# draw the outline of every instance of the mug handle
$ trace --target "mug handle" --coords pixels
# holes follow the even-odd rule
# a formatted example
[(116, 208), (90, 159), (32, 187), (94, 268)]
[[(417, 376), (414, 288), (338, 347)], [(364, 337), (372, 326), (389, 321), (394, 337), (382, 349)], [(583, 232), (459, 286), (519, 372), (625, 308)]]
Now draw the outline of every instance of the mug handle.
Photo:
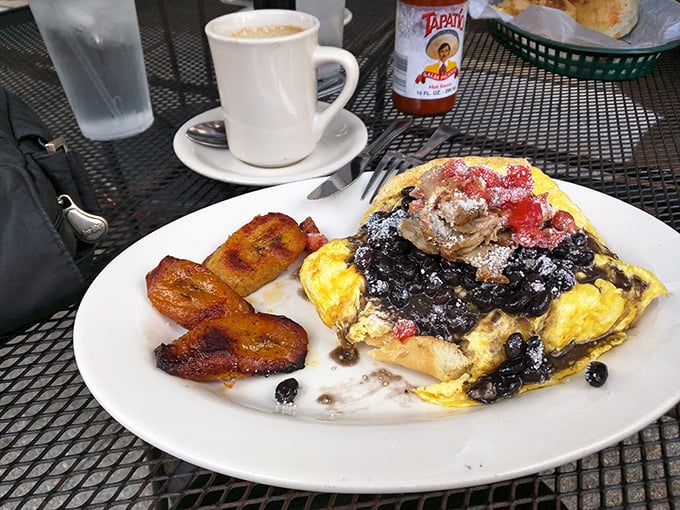
[(324, 64), (334, 63), (338, 64), (345, 70), (346, 80), (344, 85), (340, 92), (334, 101), (329, 104), (327, 108), (315, 114), (312, 131), (315, 139), (315, 143), (319, 141), (329, 123), (344, 107), (348, 102), (354, 93), (358, 84), (359, 72), (359, 67), (356, 59), (353, 54), (346, 50), (340, 48), (328, 46), (317, 46), (314, 52), (313, 61), (315, 69)]

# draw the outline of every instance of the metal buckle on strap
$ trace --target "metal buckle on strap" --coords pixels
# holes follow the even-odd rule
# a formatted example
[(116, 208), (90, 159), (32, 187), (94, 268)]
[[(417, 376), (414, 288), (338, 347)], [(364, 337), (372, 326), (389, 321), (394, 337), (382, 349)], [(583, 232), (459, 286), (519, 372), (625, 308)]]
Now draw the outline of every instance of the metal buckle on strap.
[(81, 240), (88, 243), (94, 243), (100, 240), (107, 234), (109, 227), (107, 220), (102, 217), (83, 210), (75, 204), (69, 195), (63, 194), (58, 197), (58, 203), (63, 209), (65, 218), (72, 228), (76, 236)]
[(63, 149), (65, 153), (69, 153), (69, 149), (64, 138), (62, 137), (58, 137), (46, 142), (41, 141), (42, 144), (47, 152), (53, 153), (59, 151), (57, 150)]

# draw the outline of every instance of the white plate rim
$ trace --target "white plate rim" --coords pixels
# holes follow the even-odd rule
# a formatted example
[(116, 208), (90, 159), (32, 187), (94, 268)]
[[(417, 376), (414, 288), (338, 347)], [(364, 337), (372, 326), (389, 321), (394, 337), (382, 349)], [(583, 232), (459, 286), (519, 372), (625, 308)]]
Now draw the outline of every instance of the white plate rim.
[(286, 167), (269, 169), (252, 166), (238, 160), (225, 149), (202, 146), (192, 142), (185, 135), (187, 129), (197, 123), (220, 118), (221, 114), (219, 106), (196, 115), (185, 122), (176, 132), (173, 138), (173, 150), (181, 162), (196, 173), (219, 181), (246, 185), (265, 186), (287, 183), (327, 175), (351, 161), (367, 145), (368, 133), (365, 125), (355, 114), (343, 108), (331, 121), (313, 153), (302, 161)]
[[(348, 493), (395, 493), (451, 489), (501, 481), (559, 466), (609, 446), (646, 426), (674, 405), (680, 397), (680, 374), (667, 365), (680, 354), (680, 344), (671, 342), (680, 324), (677, 314), (680, 273), (671, 254), (680, 250), (680, 235), (670, 227), (637, 208), (596, 191), (565, 182), (558, 184), (577, 202), (606, 237), (616, 238), (609, 245), (629, 262), (645, 265), (657, 273), (672, 294), (652, 305), (640, 325), (631, 332), (631, 339), (604, 356), (613, 374), (603, 389), (590, 388), (575, 375), (565, 384), (533, 392), (490, 406), (480, 407), (464, 414), (415, 422), (390, 424), (311, 422), (279, 414), (269, 414), (209, 398), (197, 398), (176, 408), (171, 401), (157, 404), (169, 395), (125, 393), (129, 381), (110, 376), (121, 367), (108, 367), (108, 353), (117, 357), (124, 345), (108, 345), (102, 333), (122, 316), (95, 307), (96, 298), (112, 291), (106, 284), (135, 282), (130, 294), (144, 294), (143, 275), (120, 273), (133, 259), (163, 256), (167, 250), (166, 236), (231, 210), (248, 215), (262, 203), (290, 212), (303, 210), (326, 218), (352, 203), (355, 209), (348, 221), (355, 221), (366, 204), (358, 200), (361, 184), (325, 201), (308, 202), (303, 199), (322, 179), (314, 179), (261, 190), (216, 204), (163, 227), (129, 247), (102, 271), (84, 297), (74, 324), (74, 352), (83, 380), (104, 409), (129, 430), (152, 445), (183, 460), (217, 472), (257, 482), (296, 489)], [(640, 233), (640, 243), (626, 243), (615, 233), (619, 223)], [(196, 396), (195, 390), (172, 377), (172, 391)], [(128, 377), (137, 375), (132, 368), (141, 361), (130, 359)], [(153, 367), (150, 360), (143, 361), (143, 371)], [(644, 358), (640, 358), (640, 343), (645, 342)], [(506, 437), (521, 430), (518, 438)], [(184, 256), (178, 245), (176, 256)], [(137, 400), (138, 408), (128, 409)], [(644, 399), (639, 393), (644, 385)], [(367, 174), (359, 182), (367, 182)]]

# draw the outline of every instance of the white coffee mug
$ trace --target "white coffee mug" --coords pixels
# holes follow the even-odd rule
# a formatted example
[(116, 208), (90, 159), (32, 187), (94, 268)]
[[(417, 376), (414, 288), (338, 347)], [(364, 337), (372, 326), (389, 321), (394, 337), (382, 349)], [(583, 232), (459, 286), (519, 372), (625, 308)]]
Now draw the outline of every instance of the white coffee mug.
[[(235, 157), (254, 166), (265, 167), (283, 167), (301, 160), (312, 153), (332, 118), (337, 115), (350, 99), (357, 86), (359, 70), (355, 57), (346, 50), (318, 45), (319, 20), (313, 16), (302, 12), (287, 10), (254, 10), (236, 12), (212, 20), (205, 27), (213, 60), (229, 148)], [(317, 103), (317, 91), (316, 68), (327, 63), (339, 63), (346, 73), (345, 85), (334, 101), (326, 107)]]

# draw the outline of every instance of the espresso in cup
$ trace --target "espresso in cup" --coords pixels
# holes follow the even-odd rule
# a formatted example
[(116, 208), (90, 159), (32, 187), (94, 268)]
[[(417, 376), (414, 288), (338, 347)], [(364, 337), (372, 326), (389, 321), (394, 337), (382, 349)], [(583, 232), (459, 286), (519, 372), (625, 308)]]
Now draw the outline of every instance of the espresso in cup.
[[(209, 22), (205, 29), (209, 42), (230, 151), (237, 158), (253, 166), (272, 168), (288, 166), (303, 159), (312, 153), (331, 120), (340, 112), (356, 89), (359, 73), (357, 61), (352, 54), (343, 49), (318, 45), (319, 21), (315, 17), (303, 12), (287, 10), (251, 10), (224, 15)], [(332, 63), (342, 66), (346, 75), (345, 85), (333, 102), (327, 105), (318, 103), (316, 70), (319, 66)]]

